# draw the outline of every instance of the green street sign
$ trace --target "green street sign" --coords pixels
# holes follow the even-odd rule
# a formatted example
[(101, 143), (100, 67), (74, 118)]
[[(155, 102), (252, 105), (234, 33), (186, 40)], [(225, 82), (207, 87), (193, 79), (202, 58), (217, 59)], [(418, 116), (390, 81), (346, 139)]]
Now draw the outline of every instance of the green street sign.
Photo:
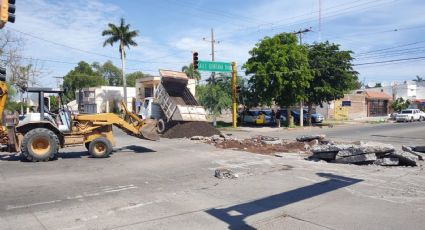
[(219, 72), (232, 72), (232, 68), (231, 63), (221, 62), (203, 61), (200, 60), (198, 64), (198, 70), (200, 71)]

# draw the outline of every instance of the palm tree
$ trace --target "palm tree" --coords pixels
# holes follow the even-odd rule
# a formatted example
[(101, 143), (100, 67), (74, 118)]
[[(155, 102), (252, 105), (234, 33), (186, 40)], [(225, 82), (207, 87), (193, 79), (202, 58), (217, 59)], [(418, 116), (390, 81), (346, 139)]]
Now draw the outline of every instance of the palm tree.
[(108, 24), (108, 28), (102, 32), (102, 36), (108, 36), (103, 45), (104, 47), (109, 44), (113, 46), (114, 43), (119, 42), (119, 49), (122, 67), (122, 73), (124, 93), (124, 101), (127, 106), (127, 91), (126, 87), (125, 68), (125, 59), (126, 55), (125, 51), (125, 47), (130, 48), (130, 46), (136, 46), (138, 45), (133, 39), (138, 36), (139, 32), (136, 30), (130, 32), (130, 24), (125, 24), (124, 18), (120, 18), (120, 25), (115, 25), (111, 23)]
[(191, 64), (188, 65), (190, 66), (183, 66), (182, 68), (182, 72), (183, 72), (190, 78), (195, 79), (197, 83), (198, 83), (201, 77), (200, 73), (199, 71), (194, 69), (192, 62)]
[(424, 82), (425, 80), (421, 77), (417, 75), (416, 78), (417, 79), (412, 80), (419, 83), (420, 82)]

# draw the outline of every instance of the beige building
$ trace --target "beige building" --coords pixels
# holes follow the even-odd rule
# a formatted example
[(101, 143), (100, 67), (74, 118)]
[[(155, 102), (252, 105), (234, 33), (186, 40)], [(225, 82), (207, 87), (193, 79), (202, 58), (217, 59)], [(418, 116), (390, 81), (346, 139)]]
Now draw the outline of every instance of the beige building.
[(387, 116), (391, 113), (390, 108), (390, 104), (393, 98), (385, 92), (365, 90), (357, 90), (347, 94), (345, 94), (343, 98), (333, 101), (328, 104), (324, 103), (323, 108), (317, 107), (316, 110), (317, 112), (324, 115), (326, 119), (347, 120), (356, 119), (368, 117), (378, 117)]

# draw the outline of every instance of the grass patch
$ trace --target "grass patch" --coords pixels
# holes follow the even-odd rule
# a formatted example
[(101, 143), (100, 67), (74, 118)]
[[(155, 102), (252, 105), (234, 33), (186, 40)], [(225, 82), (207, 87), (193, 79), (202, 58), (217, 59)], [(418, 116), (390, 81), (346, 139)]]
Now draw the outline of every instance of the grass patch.
[(216, 128), (232, 128), (232, 122), (229, 122), (217, 121), (217, 125)]

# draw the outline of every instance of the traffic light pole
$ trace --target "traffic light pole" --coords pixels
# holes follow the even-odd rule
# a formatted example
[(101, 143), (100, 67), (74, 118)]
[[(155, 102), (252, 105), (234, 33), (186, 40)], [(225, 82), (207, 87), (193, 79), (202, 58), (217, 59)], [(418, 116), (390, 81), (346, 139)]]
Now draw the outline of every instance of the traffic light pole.
[(232, 77), (231, 81), (232, 95), (232, 124), (233, 128), (236, 128), (237, 126), (237, 93), (236, 89), (237, 79), (237, 75), (236, 62), (232, 62)]

